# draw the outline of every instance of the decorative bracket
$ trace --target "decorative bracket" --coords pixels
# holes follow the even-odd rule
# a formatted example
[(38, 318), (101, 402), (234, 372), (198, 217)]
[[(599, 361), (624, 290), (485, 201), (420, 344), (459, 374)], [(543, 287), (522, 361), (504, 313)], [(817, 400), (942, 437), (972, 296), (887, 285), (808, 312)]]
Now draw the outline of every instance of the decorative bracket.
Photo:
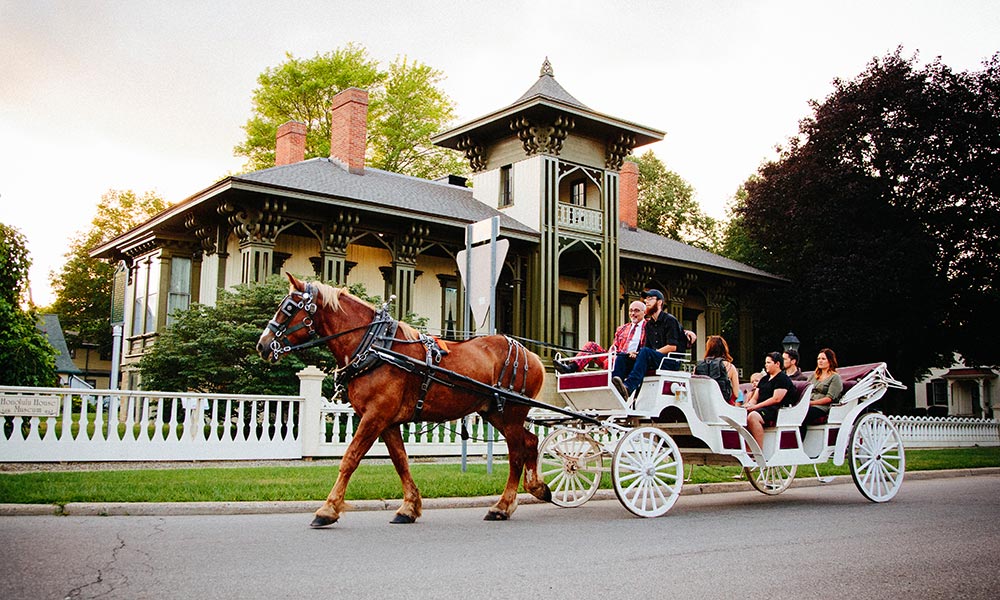
[(617, 138), (609, 140), (606, 149), (606, 168), (617, 171), (620, 170), (625, 158), (631, 153), (636, 144), (635, 135), (622, 132)]
[(486, 168), (486, 157), (485, 148), (474, 140), (469, 136), (465, 136), (458, 141), (457, 149), (463, 152), (473, 172), (483, 172)]
[(527, 156), (539, 153), (559, 155), (565, 140), (571, 130), (575, 128), (575, 120), (571, 116), (559, 115), (550, 123), (533, 123), (523, 116), (513, 119), (510, 124), (510, 128), (517, 133)]

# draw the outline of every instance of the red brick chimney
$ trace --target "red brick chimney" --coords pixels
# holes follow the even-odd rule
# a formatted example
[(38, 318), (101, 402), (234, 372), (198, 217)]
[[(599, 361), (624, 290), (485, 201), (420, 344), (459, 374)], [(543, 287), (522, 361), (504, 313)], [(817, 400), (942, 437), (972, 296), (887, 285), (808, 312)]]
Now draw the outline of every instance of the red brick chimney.
[(352, 174), (360, 174), (364, 173), (367, 128), (366, 124), (368, 104), (368, 91), (352, 87), (341, 91), (333, 98), (331, 112), (331, 147), (330, 156), (342, 162)]
[(276, 138), (275, 165), (279, 166), (291, 164), (304, 160), (307, 128), (304, 123), (289, 121), (278, 127)]
[(632, 228), (637, 228), (638, 188), (639, 170), (637, 165), (633, 162), (629, 161), (625, 161), (619, 172), (619, 220), (623, 223)]

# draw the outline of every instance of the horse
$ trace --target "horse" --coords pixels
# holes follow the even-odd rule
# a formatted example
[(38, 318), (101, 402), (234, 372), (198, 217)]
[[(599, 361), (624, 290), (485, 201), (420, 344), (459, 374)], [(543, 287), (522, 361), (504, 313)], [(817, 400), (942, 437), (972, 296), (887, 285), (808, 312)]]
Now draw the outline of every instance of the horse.
[[(315, 528), (333, 525), (347, 508), (344, 498), (350, 478), (373, 443), (381, 436), (402, 484), (403, 500), (391, 523), (414, 523), (421, 515), (421, 496), (410, 472), (400, 426), (411, 421), (447, 422), (476, 412), (505, 436), (509, 454), (509, 473), (502, 496), (488, 510), (484, 520), (508, 520), (517, 507), (517, 488), (523, 471), (525, 490), (541, 500), (551, 502), (551, 491), (537, 472), (538, 437), (524, 427), (530, 405), (515, 400), (536, 398), (543, 385), (544, 367), (539, 357), (514, 340), (501, 335), (478, 336), (463, 342), (446, 342), (446, 350), (408, 325), (397, 321), (345, 290), (317, 282), (306, 283), (286, 273), (291, 285), (289, 291), (258, 340), (257, 350), (264, 360), (274, 363), (286, 352), (323, 343), (337, 360), (339, 372), (348, 373), (347, 399), (361, 419), (353, 439), (342, 458), (337, 479), (323, 505), (315, 513), (311, 526)], [(505, 401), (503, 390), (494, 391), (504, 384), (515, 401)]]

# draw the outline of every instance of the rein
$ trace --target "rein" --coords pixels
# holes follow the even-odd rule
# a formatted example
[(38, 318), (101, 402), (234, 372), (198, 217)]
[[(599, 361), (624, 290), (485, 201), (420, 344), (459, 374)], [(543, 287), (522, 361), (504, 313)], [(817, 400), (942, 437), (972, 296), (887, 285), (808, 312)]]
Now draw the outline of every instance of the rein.
[[(317, 291), (313, 284), (308, 284), (305, 291), (292, 290), (283, 300), (277, 311), (287, 316), (285, 323), (279, 323), (272, 318), (266, 326), (274, 335), (270, 348), (275, 361), (284, 354), (321, 345), (329, 341), (356, 331), (366, 330), (365, 334), (346, 365), (336, 370), (337, 388), (344, 388), (351, 380), (372, 370), (377, 364), (386, 363), (409, 373), (423, 377), (412, 421), (419, 421), (425, 398), (431, 383), (461, 388), (469, 392), (493, 397), (499, 411), (503, 411), (504, 402), (508, 400), (525, 405), (546, 409), (569, 416), (598, 423), (595, 419), (546, 404), (524, 396), (528, 370), (528, 350), (521, 344), (508, 335), (508, 355), (495, 387), (436, 365), (445, 353), (432, 338), (422, 334), (418, 340), (402, 340), (394, 339), (400, 322), (388, 315), (388, 303), (377, 310), (371, 322), (327, 336), (320, 336), (314, 327), (313, 317), (318, 308), (315, 302)], [(421, 343), (425, 345), (426, 359), (422, 361), (390, 349), (394, 343)], [(307, 329), (309, 340), (293, 346), (287, 336), (302, 329)], [(302, 310), (308, 314), (300, 323), (290, 328), (285, 324), (292, 321)], [(520, 392), (513, 391), (522, 360)], [(509, 378), (507, 390), (502, 387), (505, 376)], [(513, 357), (513, 364), (509, 376), (507, 370)]]

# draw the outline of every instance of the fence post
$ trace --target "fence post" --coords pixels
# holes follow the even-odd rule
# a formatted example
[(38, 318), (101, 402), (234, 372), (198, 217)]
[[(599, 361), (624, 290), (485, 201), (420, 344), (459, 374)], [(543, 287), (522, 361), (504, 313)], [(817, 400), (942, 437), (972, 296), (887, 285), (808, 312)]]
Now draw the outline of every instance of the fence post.
[(299, 395), (304, 398), (299, 417), (299, 427), (302, 450), (302, 457), (310, 457), (319, 455), (320, 434), (322, 426), (321, 407), (324, 400), (322, 393), (322, 384), (327, 375), (320, 368), (310, 365), (296, 373), (300, 380), (300, 390)]

